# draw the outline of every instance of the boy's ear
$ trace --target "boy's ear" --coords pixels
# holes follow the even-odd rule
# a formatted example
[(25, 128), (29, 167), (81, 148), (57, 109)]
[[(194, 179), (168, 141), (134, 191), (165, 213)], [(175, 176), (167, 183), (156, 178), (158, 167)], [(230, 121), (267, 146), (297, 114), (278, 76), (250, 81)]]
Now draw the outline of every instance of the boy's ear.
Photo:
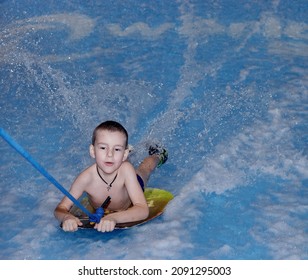
[(89, 152), (91, 157), (94, 158), (95, 158), (94, 146), (91, 144), (89, 148)]
[(125, 151), (123, 159), (123, 161), (126, 161), (128, 157), (129, 153), (130, 152), (128, 148), (126, 148)]

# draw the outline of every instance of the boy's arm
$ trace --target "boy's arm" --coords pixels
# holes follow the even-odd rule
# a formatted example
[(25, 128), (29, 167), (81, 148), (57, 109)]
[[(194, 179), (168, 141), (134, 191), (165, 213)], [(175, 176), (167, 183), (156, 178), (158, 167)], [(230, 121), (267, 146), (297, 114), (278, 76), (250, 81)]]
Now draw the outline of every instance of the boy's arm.
[[(77, 230), (79, 224), (80, 227), (82, 224), (78, 218), (77, 218), (69, 212), (72, 206), (73, 206), (73, 202), (68, 198), (64, 197), (54, 210), (54, 214), (57, 219), (62, 223), (62, 227), (64, 231), (73, 231)], [(76, 199), (77, 199), (82, 195), (84, 188), (83, 186), (86, 184), (86, 174), (81, 173), (76, 179), (72, 185), (70, 191), (69, 191), (72, 196)]]
[(78, 225), (82, 225), (82, 224), (78, 218), (77, 218), (69, 212), (69, 211), (72, 206), (72, 204), (68, 198), (64, 197), (60, 203), (57, 206), (54, 211), (54, 214), (58, 221), (62, 223), (62, 227), (64, 231), (72, 231), (77, 230)]

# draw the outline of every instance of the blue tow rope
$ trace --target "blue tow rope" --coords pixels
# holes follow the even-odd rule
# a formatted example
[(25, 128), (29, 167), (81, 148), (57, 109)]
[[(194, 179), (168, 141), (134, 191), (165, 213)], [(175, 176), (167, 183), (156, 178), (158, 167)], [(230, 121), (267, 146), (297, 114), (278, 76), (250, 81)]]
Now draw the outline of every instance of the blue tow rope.
[(33, 165), (32, 166), (36, 169), (66, 196), (77, 206), (86, 214), (90, 217), (89, 218), (90, 222), (99, 223), (104, 214), (104, 210), (103, 207), (110, 201), (110, 197), (108, 197), (101, 207), (98, 208), (94, 214), (89, 212), (85, 207), (66, 190), (61, 184), (57, 182), (57, 180), (50, 175), (40, 164), (13, 139), (10, 136), (3, 128), (0, 128), (1, 137), (10, 145), (22, 156), (29, 162)]

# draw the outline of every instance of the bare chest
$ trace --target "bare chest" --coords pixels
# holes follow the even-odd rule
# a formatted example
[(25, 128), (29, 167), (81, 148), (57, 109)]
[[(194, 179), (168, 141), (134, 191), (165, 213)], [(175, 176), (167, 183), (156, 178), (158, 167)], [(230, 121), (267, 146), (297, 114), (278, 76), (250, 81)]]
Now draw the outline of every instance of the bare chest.
[(101, 181), (96, 181), (95, 183), (88, 187), (87, 192), (93, 207), (96, 208), (100, 207), (109, 195), (111, 199), (108, 209), (114, 211), (119, 211), (127, 209), (131, 203), (129, 196), (124, 183), (120, 180), (114, 182), (111, 186)]

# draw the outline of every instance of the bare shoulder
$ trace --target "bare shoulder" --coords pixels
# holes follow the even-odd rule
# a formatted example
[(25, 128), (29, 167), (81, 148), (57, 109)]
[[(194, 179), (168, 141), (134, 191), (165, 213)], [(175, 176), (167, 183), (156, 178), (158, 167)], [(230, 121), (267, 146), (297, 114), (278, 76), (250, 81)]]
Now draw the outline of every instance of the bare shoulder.
[(137, 180), (135, 168), (134, 167), (130, 162), (126, 161), (124, 162), (123, 162), (120, 168), (119, 172), (120, 178), (122, 178), (124, 181), (125, 186), (128, 187), (128, 185), (137, 183), (134, 181)]
[(132, 189), (130, 190), (135, 189), (136, 186), (139, 186), (138, 179), (137, 181), (136, 171), (134, 167), (131, 163), (126, 161), (121, 166), (121, 177), (123, 178), (124, 182), (124, 184), (127, 190)]
[(74, 183), (85, 185), (86, 185), (92, 182), (96, 169), (95, 168), (95, 164), (94, 164), (87, 168), (78, 175)]
[(123, 171), (123, 174), (127, 175), (133, 173), (131, 174), (135, 174), (135, 170), (133, 166), (130, 162), (126, 161), (124, 162), (123, 162), (120, 168), (121, 168), (121, 174)]

